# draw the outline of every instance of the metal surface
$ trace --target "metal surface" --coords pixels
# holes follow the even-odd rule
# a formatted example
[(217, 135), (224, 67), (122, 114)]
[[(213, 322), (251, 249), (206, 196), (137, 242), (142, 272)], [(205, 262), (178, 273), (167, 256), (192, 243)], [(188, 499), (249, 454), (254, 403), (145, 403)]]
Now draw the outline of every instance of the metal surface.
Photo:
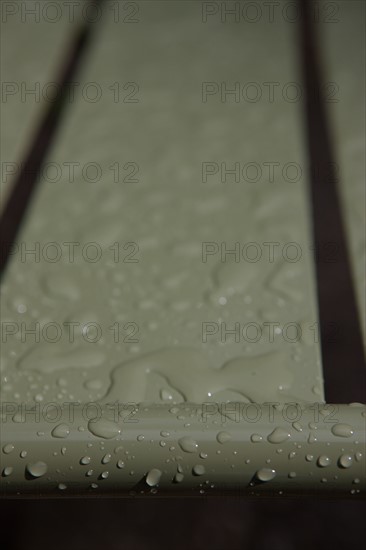
[(0, 213), (3, 209), (12, 189), (13, 182), (21, 171), (22, 164), (34, 137), (40, 119), (61, 91), (58, 78), (70, 40), (80, 24), (82, 18), (80, 2), (67, 11), (65, 2), (58, 0), (52, 4), (28, 0), (24, 2), (3, 2), (1, 6), (1, 75), (2, 81), (1, 114), (1, 150), (2, 172), (0, 194)]
[(365, 434), (366, 408), (360, 404), (339, 406), (315, 404), (307, 407), (289, 405), (228, 403), (219, 405), (207, 403), (200, 405), (184, 404), (175, 406), (107, 407), (97, 410), (94, 405), (71, 406), (61, 409), (56, 407), (31, 411), (8, 409), (4, 414), (2, 428), (2, 496), (9, 496), (154, 496), (179, 495), (184, 496), (229, 494), (259, 496), (282, 496), (318, 494), (357, 498), (365, 494)]
[[(99, 96), (81, 95), (70, 106), (46, 163), (59, 170), (60, 178), (52, 182), (44, 177), (14, 247), (1, 289), (2, 352), (1, 496), (58, 496), (207, 495), (224, 494), (263, 495), (326, 494), (359, 498), (365, 491), (365, 413), (363, 405), (325, 405), (320, 356), (305, 148), (301, 127), (302, 93), (297, 67), (296, 26), (280, 17), (274, 24), (264, 19), (243, 31), (233, 20), (224, 24), (216, 14), (208, 14), (204, 22), (201, 2), (140, 2), (138, 12), (125, 14), (116, 24), (115, 11), (107, 8), (78, 80), (78, 87)], [(92, 423), (95, 411), (104, 417)], [(274, 65), (271, 56), (282, 61)]]

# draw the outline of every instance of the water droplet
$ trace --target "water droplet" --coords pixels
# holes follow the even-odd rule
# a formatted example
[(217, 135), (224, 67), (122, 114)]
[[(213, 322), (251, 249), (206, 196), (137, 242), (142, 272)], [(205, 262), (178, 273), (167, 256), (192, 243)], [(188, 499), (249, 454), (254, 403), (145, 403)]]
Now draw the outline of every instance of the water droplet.
[(88, 465), (90, 463), (91, 459), (89, 456), (85, 456), (80, 459), (80, 464), (84, 465)]
[(54, 428), (51, 433), (53, 437), (58, 438), (66, 438), (70, 433), (70, 429), (68, 425), (66, 424), (60, 424)]
[(223, 444), (231, 440), (232, 437), (231, 434), (225, 431), (222, 431), (218, 433), (216, 437), (217, 441), (221, 444)]
[(186, 452), (191, 453), (197, 452), (198, 446), (197, 442), (190, 437), (188, 436), (184, 436), (178, 440), (178, 443), (182, 450)]
[(282, 428), (276, 428), (268, 435), (267, 440), (271, 443), (277, 444), (283, 442), (290, 438), (290, 433), (286, 430)]
[(309, 454), (307, 454), (305, 458), (307, 462), (308, 461), (309, 462), (313, 461), (314, 457), (313, 455)]
[(266, 482), (272, 480), (276, 475), (276, 471), (273, 469), (266, 468), (262, 468), (256, 472), (256, 477), (261, 481)]
[(298, 422), (293, 422), (292, 424), (293, 428), (297, 430), (299, 432), (301, 432), (303, 430), (302, 425)]
[(3, 476), (5, 476), (6, 477), (11, 475), (13, 471), (13, 467), (9, 466), (3, 469)]
[(118, 460), (117, 465), (118, 468), (120, 469), (124, 468), (125, 464), (123, 461), (124, 460)]
[(361, 461), (362, 460), (362, 456), (363, 456), (361, 452), (356, 452), (355, 454), (355, 458), (357, 462)]
[(108, 471), (104, 471), (104, 473), (103, 471), (100, 477), (103, 479), (107, 479), (109, 477), (109, 473)]
[(114, 422), (104, 419), (100, 419), (95, 421), (93, 420), (89, 421), (88, 426), (89, 431), (94, 435), (101, 438), (110, 439), (116, 437), (121, 431), (120, 427)]
[(347, 454), (344, 454), (339, 457), (339, 465), (343, 468), (348, 468), (352, 466), (353, 460), (352, 456)]
[(9, 443), (10, 444), (6, 444), (3, 448), (3, 452), (6, 454), (7, 454), (11, 453), (14, 449), (15, 448), (13, 444)]
[(349, 438), (347, 437), (351, 437), (354, 433), (354, 431), (351, 426), (347, 424), (343, 424), (339, 423), (332, 426), (331, 431), (335, 436)]
[(112, 457), (111, 454), (106, 454), (102, 459), (102, 464), (104, 464), (109, 463)]
[(288, 477), (291, 479), (295, 478), (297, 474), (295, 473), (297, 472), (292, 471), (290, 473), (289, 471)]
[(63, 483), (59, 483), (58, 488), (60, 490), (65, 490), (67, 489), (67, 485)]
[(261, 435), (257, 434), (252, 434), (250, 440), (254, 443), (258, 443), (263, 441), (263, 437)]
[(27, 464), (26, 469), (31, 476), (36, 478), (41, 477), (46, 474), (47, 470), (47, 464), (41, 461), (37, 461), (39, 462), (31, 463)]
[(194, 475), (199, 476), (204, 475), (205, 471), (205, 467), (202, 465), (198, 464), (193, 467), (192, 471)]
[(317, 461), (318, 466), (322, 467), (326, 467), (330, 465), (331, 463), (331, 462), (330, 458), (325, 455), (320, 455)]
[(146, 478), (146, 484), (152, 487), (157, 485), (161, 479), (162, 473), (159, 469), (153, 468), (155, 469), (150, 470), (147, 475)]
[(185, 476), (181, 473), (179, 472), (175, 474), (174, 481), (177, 483), (179, 483), (183, 481), (184, 477)]

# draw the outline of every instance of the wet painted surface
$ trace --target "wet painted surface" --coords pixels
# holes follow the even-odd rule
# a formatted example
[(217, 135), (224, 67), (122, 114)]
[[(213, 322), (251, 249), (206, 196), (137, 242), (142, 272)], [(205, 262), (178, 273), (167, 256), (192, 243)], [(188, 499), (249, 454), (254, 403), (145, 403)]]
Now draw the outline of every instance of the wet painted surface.
[(182, 495), (186, 496), (223, 494), (289, 496), (299, 493), (304, 495), (322, 493), (352, 498), (364, 497), (366, 488), (365, 459), (366, 407), (360, 404), (311, 406), (305, 407), (290, 405), (227, 403), (220, 406), (210, 402), (200, 405), (184, 404), (177, 406), (140, 405), (129, 410), (112, 404), (97, 411), (93, 404), (64, 408), (60, 412), (68, 424), (62, 424), (55, 417), (56, 408), (48, 410), (48, 417), (31, 411), (9, 412), (2, 417), (1, 488), (3, 496), (30, 495), (39, 494), (52, 497), (67, 495), (92, 496), (96, 494), (110, 496)]
[[(294, 27), (284, 22), (275, 25), (264, 22), (243, 33), (236, 25), (202, 24), (201, 5), (184, 2), (141, 2), (139, 25), (117, 25), (107, 12), (80, 78), (80, 85), (95, 81), (103, 92), (97, 101), (80, 99), (71, 105), (47, 168), (61, 170), (59, 179), (42, 181), (14, 252), (2, 288), (2, 402), (17, 406), (10, 424), (4, 424), (4, 445), (16, 445), (15, 461), (4, 461), (4, 492), (52, 491), (62, 494), (112, 492), (117, 485), (119, 493), (140, 492), (139, 482), (166, 490), (202, 494), (236, 488), (252, 495), (273, 482), (269, 493), (281, 492), (291, 477), (294, 492), (314, 476), (314, 491), (321, 487), (317, 465), (299, 458), (302, 467), (284, 467), (276, 445), (286, 445), (286, 453), (296, 452), (295, 445), (311, 445), (320, 440), (314, 430), (293, 428), (295, 440), (282, 424), (252, 429), (242, 441), (237, 425), (233, 433), (222, 424), (206, 427), (180, 409), (186, 403), (203, 403), (324, 402), (308, 217), (306, 177), (300, 126), (301, 102), (285, 101), (281, 91), (274, 102), (265, 97), (263, 82), (279, 81), (281, 90), (295, 79)], [(117, 401), (126, 407), (125, 416), (141, 403), (165, 405), (157, 417), (147, 409), (140, 425), (125, 434), (120, 422), (107, 417), (94, 422), (61, 422), (46, 429), (23, 423), (19, 403), (38, 405), (93, 402), (96, 409)], [(215, 82), (229, 87), (239, 80), (246, 82), (260, 82), (263, 98), (257, 101), (222, 101), (221, 91), (202, 99), (202, 83)], [(334, 466), (341, 454), (359, 452), (353, 437), (335, 439), (328, 456)], [(349, 491), (358, 465), (342, 469), (344, 484), (335, 481), (326, 487)], [(224, 182), (222, 162), (228, 167), (241, 163), (239, 182), (229, 174)], [(300, 169), (301, 177), (295, 182), (284, 176), (288, 162)], [(276, 67), (269, 61), (268, 47), (282, 60)], [(318, 454), (323, 453), (330, 430), (324, 430)], [(270, 162), (280, 167), (273, 179), (266, 171)], [(248, 173), (253, 166), (263, 171), (257, 182)], [(133, 455), (137, 466), (125, 465)], [(156, 448), (156, 459), (150, 460), (151, 448)], [(19, 444), (27, 437), (31, 447)], [(242, 52), (236, 61), (231, 52)], [(214, 467), (206, 457), (215, 457)], [(113, 468), (106, 458), (113, 457)]]
[[(98, 102), (78, 101), (71, 105), (59, 139), (47, 163), (64, 168), (59, 182), (43, 181), (18, 243), (2, 289), (2, 318), (8, 325), (3, 350), (3, 398), (30, 401), (77, 399), (170, 402), (213, 400), (265, 401), (269, 399), (309, 401), (323, 399), (306, 196), (306, 181), (299, 121), (301, 106), (283, 99), (239, 103), (214, 97), (202, 102), (202, 82), (215, 80), (229, 84), (243, 75), (243, 65), (247, 66), (246, 80), (261, 82), (275, 76), (285, 85), (295, 75), (291, 49), (293, 30), (289, 24), (261, 24), (244, 36), (235, 26), (202, 23), (199, 7), (188, 3), (144, 3), (139, 25), (119, 27), (108, 12), (80, 79), (82, 83), (96, 81), (103, 92)], [(260, 181), (222, 182), (219, 175), (202, 177), (204, 162), (219, 165), (258, 163), (263, 173)], [(132, 87), (116, 103), (110, 80), (113, 74), (136, 84), (133, 103), (128, 102)], [(284, 181), (283, 165), (296, 162), (302, 174), (298, 182)], [(284, 63), (275, 68), (266, 60), (269, 42)], [(263, 170), (270, 160), (282, 166), (272, 182)], [(92, 183), (93, 162), (101, 172), (100, 180)], [(243, 58), (234, 61), (229, 53), (240, 48)], [(65, 163), (76, 163), (73, 182)], [(255, 48), (256, 64), (249, 63)], [(117, 164), (120, 180), (115, 183)]]
[(61, 0), (44, 5), (34, 0), (27, 0), (27, 2), (3, 3), (1, 10), (1, 59), (2, 93), (1, 151), (2, 170), (0, 211), (3, 207), (11, 190), (13, 180), (20, 171), (20, 165), (33, 137), (40, 118), (52, 101), (57, 87), (56, 83), (70, 42), (81, 19), (80, 5), (75, 5), (71, 11), (67, 11), (67, 5)]

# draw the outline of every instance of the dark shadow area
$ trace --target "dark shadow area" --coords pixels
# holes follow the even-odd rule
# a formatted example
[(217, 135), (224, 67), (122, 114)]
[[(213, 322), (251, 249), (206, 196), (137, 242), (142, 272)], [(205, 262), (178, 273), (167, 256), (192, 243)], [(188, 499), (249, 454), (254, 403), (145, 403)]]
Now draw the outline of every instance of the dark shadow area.
[(322, 97), (322, 77), (320, 69), (320, 58), (312, 14), (313, 3), (306, 0), (301, 0), (302, 15), (301, 20), (301, 56), (304, 86), (306, 93), (304, 117), (308, 151), (312, 206), (318, 305), (321, 336), (321, 343), (326, 401), (330, 403), (348, 403), (353, 401), (366, 402), (366, 374), (361, 327), (358, 313), (339, 195), (337, 188), (337, 174), (324, 97)]
[(308, 550), (312, 548), (331, 548), (342, 550), (361, 548), (365, 532), (364, 521), (366, 506), (361, 502), (344, 501), (288, 500), (246, 501), (240, 498), (182, 499), (157, 499), (153, 497), (146, 500), (106, 500), (48, 501), (38, 500), (1, 502), (0, 509), (2, 523), (9, 535), (6, 546), (7, 550), (61, 550), (68, 549), (149, 550), (191, 550), (208, 548), (212, 550), (240, 550)]

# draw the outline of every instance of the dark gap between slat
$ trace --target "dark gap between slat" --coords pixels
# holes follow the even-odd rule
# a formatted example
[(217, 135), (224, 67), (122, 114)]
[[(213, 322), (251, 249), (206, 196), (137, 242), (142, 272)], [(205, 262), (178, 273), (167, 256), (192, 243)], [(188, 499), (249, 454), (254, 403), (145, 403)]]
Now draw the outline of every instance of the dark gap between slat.
[[(95, 23), (84, 22), (81, 27), (71, 45), (70, 50), (66, 58), (66, 63), (58, 80), (60, 92), (45, 113), (36, 132), (24, 161), (14, 182), (12, 191), (7, 201), (0, 220), (0, 279), (3, 277), (12, 248), (21, 225), (24, 220), (29, 204), (38, 182), (41, 167), (54, 141), (65, 108), (68, 95), (68, 86), (73, 80), (79, 67), (83, 55), (90, 40), (91, 32)], [(94, 0), (94, 4), (99, 2)]]
[(361, 326), (359, 317), (341, 208), (337, 185), (338, 177), (327, 117), (325, 101), (321, 94), (321, 86), (324, 81), (320, 69), (319, 47), (316, 42), (316, 32), (313, 21), (312, 12), (313, 2), (306, 0), (299, 0), (302, 14), (301, 21), (301, 57), (305, 96), (304, 117), (308, 154), (313, 221), (314, 242), (321, 343), (326, 401), (332, 403), (345, 403), (355, 401), (366, 402), (366, 374)]

